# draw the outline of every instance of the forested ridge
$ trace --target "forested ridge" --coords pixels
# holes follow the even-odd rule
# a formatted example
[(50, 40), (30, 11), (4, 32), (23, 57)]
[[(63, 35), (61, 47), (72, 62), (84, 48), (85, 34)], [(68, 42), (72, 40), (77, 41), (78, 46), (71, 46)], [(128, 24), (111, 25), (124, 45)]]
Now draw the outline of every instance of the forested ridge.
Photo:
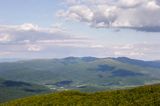
[(0, 105), (1, 106), (159, 106), (160, 104), (160, 84), (155, 84), (157, 85), (149, 85), (133, 88), (122, 90), (115, 90), (107, 91), (92, 93), (82, 93), (78, 91), (65, 91), (48, 94), (42, 95), (40, 95), (24, 98), (8, 102)]

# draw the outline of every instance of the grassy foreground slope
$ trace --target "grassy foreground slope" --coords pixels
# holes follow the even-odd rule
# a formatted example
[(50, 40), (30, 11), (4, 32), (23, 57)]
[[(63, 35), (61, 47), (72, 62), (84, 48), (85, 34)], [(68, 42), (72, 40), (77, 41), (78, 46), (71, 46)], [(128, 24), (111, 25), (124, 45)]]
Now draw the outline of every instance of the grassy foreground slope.
[(1, 106), (159, 106), (160, 104), (160, 85), (158, 84), (156, 85), (152, 85), (139, 87), (131, 89), (123, 90), (108, 91), (104, 92), (90, 93), (82, 93), (75, 91), (66, 91), (57, 93), (42, 95), (36, 96), (20, 99), (3, 104), (0, 105)]
[(35, 84), (32, 84), (24, 82), (16, 81), (8, 80), (0, 79), (0, 103), (3, 102), (4, 102), (15, 99), (24, 97), (33, 95), (38, 94), (50, 92), (51, 91), (47, 88), (43, 86)]

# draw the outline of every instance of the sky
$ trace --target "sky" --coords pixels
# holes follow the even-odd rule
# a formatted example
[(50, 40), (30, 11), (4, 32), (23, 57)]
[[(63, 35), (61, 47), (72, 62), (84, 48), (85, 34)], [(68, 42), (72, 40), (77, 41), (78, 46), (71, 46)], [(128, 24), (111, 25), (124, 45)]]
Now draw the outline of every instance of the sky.
[(160, 60), (160, 4), (160, 0), (0, 0), (0, 58), (61, 58), (71, 56), (76, 56), (81, 57), (85, 56), (104, 57), (127, 57), (136, 59), (151, 60)]

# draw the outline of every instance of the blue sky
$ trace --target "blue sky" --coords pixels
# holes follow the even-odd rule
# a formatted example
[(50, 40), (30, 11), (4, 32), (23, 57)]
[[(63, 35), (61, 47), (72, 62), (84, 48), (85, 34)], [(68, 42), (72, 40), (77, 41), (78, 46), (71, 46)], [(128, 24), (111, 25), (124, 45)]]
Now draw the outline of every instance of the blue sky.
[(97, 0), (99, 1), (93, 0), (11, 0), (0, 0), (0, 57), (3, 58), (58, 58), (70, 56), (85, 56), (108, 57), (117, 57), (124, 56), (132, 58), (148, 60), (160, 60), (160, 42), (159, 44), (160, 38), (160, 4), (159, 0)]
[(54, 16), (54, 14), (60, 7), (59, 1), (58, 3), (57, 0), (26, 0), (28, 1), (24, 0), (0, 0), (0, 11), (1, 15), (0, 16), (1, 20), (1, 24), (20, 24), (28, 22), (35, 23), (36, 23), (43, 26), (49, 26), (58, 20)]

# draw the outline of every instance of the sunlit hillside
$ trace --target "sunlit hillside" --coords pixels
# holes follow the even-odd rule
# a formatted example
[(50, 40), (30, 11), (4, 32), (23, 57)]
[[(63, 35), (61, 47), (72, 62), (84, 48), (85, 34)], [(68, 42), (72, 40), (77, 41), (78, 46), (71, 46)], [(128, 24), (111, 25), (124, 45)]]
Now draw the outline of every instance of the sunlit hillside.
[(109, 91), (104, 92), (90, 93), (83, 93), (76, 91), (65, 91), (57, 93), (42, 95), (36, 96), (20, 99), (6, 103), (0, 105), (3, 106), (159, 106), (160, 104), (160, 85), (158, 84), (156, 85), (144, 86), (135, 88), (133, 89)]

